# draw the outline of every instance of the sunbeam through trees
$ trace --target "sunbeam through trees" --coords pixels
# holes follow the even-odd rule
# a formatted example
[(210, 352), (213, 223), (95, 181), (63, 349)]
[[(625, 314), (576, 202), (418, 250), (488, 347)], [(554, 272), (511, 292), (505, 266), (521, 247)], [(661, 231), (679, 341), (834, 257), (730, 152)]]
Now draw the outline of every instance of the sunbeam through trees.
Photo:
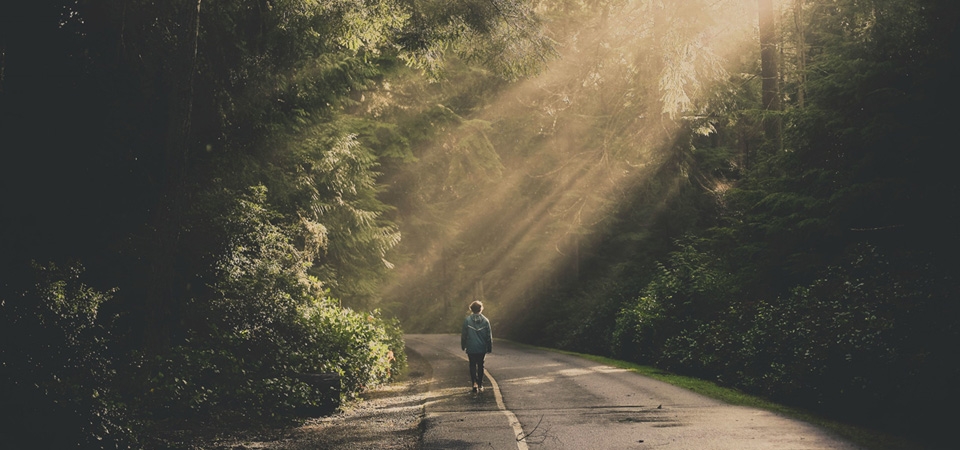
[[(498, 337), (623, 359), (709, 380), (840, 420), (909, 435), (936, 448), (950, 419), (937, 412), (960, 399), (955, 383), (960, 367), (950, 356), (958, 336), (958, 184), (948, 161), (960, 72), (959, 9), (952, 0), (255, 0), (33, 0), (0, 6), (0, 178), (3, 185), (0, 290), (0, 402), (16, 418), (0, 426), (5, 440), (34, 447), (162, 448), (162, 432), (190, 423), (246, 425), (286, 422), (331, 400), (304, 378), (319, 373), (339, 376), (344, 400), (389, 380), (405, 363), (403, 333), (457, 332), (469, 301), (483, 300)], [(58, 421), (64, 433), (41, 433), (49, 419)]]

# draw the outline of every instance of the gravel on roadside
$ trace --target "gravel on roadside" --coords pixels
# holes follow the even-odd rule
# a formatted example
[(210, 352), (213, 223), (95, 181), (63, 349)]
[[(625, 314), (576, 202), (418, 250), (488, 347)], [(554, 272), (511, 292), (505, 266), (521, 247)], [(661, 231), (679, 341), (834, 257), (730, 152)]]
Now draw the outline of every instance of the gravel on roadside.
[(407, 347), (408, 368), (391, 383), (370, 390), (362, 395), (360, 400), (343, 406), (340, 412), (331, 416), (308, 419), (298, 427), (243, 437), (230, 437), (219, 440), (212, 448), (237, 450), (254, 449), (289, 450), (311, 450), (326, 449), (349, 450), (372, 449), (413, 450), (419, 448), (426, 390), (432, 377), (430, 367), (420, 355)]

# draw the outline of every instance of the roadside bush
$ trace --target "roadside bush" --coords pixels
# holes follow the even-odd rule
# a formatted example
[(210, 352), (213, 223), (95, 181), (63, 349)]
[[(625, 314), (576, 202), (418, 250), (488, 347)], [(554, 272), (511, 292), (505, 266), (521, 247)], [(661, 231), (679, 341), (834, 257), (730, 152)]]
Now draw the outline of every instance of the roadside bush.
[(230, 236), (215, 265), (207, 296), (189, 302), (193, 324), (185, 341), (160, 356), (142, 357), (142, 375), (151, 387), (140, 400), (152, 420), (197, 417), (224, 420), (285, 420), (302, 407), (325, 407), (326, 393), (314, 391), (303, 379), (304, 375), (333, 372), (341, 376), (341, 394), (344, 399), (354, 397), (362, 390), (387, 380), (392, 372), (405, 364), (402, 335), (396, 323), (380, 318), (378, 312), (367, 314), (340, 307), (337, 301), (328, 297), (320, 280), (307, 273), (326, 240), (324, 226), (304, 220), (284, 226), (283, 218), (267, 207), (265, 187), (253, 187), (237, 199), (207, 233)]
[(651, 364), (658, 360), (661, 348), (655, 344), (664, 341), (658, 329), (666, 318), (661, 307), (654, 298), (647, 296), (641, 296), (628, 306), (620, 311), (617, 317), (613, 340), (616, 347), (614, 352), (618, 357), (628, 360)]
[(127, 448), (134, 442), (125, 408), (114, 392), (115, 370), (108, 347), (111, 337), (98, 316), (101, 304), (111, 299), (111, 292), (100, 292), (79, 281), (84, 268), (79, 265), (63, 268), (51, 263), (47, 265), (36, 265), (24, 273), (22, 278), (5, 284), (0, 297), (0, 384), (0, 402), (7, 413), (0, 424), (3, 445), (13, 448)]
[(658, 263), (657, 272), (638, 297), (621, 310), (617, 316), (614, 334), (614, 353), (623, 358), (645, 363), (665, 365), (670, 368), (683, 369), (689, 368), (684, 362), (687, 358), (682, 352), (670, 349), (687, 347), (688, 336), (699, 327), (716, 319), (731, 296), (730, 276), (723, 270), (719, 259), (707, 252), (699, 250), (691, 239), (678, 241), (678, 249), (670, 254), (667, 264)]
[(913, 264), (906, 254), (893, 263), (873, 246), (861, 245), (850, 251), (844, 263), (828, 268), (822, 276), (807, 286), (795, 288), (788, 296), (754, 304), (751, 325), (743, 335), (738, 359), (751, 362), (747, 367), (728, 368), (727, 373), (739, 371), (738, 385), (747, 390), (797, 404), (813, 407), (841, 416), (878, 419), (889, 426), (915, 420), (920, 414), (908, 412), (913, 404), (940, 404), (958, 395), (950, 379), (960, 374), (955, 364), (942, 358), (950, 351), (948, 342), (956, 342), (958, 330), (951, 326), (957, 311), (954, 293), (948, 291), (957, 284), (940, 275), (935, 267)]
[[(786, 403), (806, 407), (840, 418), (909, 429), (934, 430), (933, 424), (945, 422), (935, 412), (915, 411), (914, 404), (949, 406), (960, 397), (954, 382), (960, 370), (951, 358), (952, 344), (960, 338), (960, 331), (954, 325), (959, 306), (955, 300), (958, 285), (954, 275), (922, 262), (929, 258), (902, 253), (891, 259), (872, 245), (862, 244), (850, 248), (838, 263), (825, 269), (818, 278), (775, 299), (736, 299), (720, 312), (712, 309), (707, 297), (731, 298), (713, 259), (692, 259), (690, 247), (672, 256), (639, 297), (617, 316), (616, 338), (622, 357), (707, 379)], [(695, 268), (689, 262), (708, 264)]]
[(364, 390), (387, 381), (391, 375), (403, 367), (406, 360), (403, 350), (403, 342), (396, 323), (382, 319), (378, 311), (367, 314), (336, 306), (330, 298), (311, 302), (302, 308), (305, 334), (301, 356), (304, 360), (304, 365), (311, 364), (317, 372), (335, 372), (341, 376), (343, 394), (345, 398), (353, 397)]

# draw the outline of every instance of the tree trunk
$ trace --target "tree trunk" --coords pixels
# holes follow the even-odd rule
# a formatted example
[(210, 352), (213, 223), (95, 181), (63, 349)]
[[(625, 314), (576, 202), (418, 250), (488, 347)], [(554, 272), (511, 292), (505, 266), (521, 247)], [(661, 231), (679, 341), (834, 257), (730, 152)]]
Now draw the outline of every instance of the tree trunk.
[(798, 107), (803, 109), (805, 102), (805, 87), (806, 75), (805, 71), (806, 55), (805, 30), (803, 14), (803, 0), (794, 0), (794, 17), (797, 39), (797, 84), (798, 82), (797, 97)]
[(2, 94), (4, 90), (5, 67), (6, 47), (4, 42), (0, 42), (0, 94)]
[[(780, 107), (778, 79), (777, 51), (773, 0), (758, 0), (759, 22), (759, 36), (761, 51), (762, 106), (765, 111), (779, 111)], [(764, 117), (764, 129), (768, 139), (777, 139), (779, 135), (779, 122), (770, 117)]]
[(182, 19), (191, 25), (179, 37), (175, 63), (183, 61), (183, 66), (171, 65), (165, 75), (169, 77), (170, 103), (168, 107), (167, 132), (165, 147), (165, 159), (166, 171), (163, 190), (165, 197), (155, 216), (156, 230), (155, 252), (150, 265), (150, 288), (146, 294), (147, 314), (144, 330), (144, 339), (148, 348), (159, 350), (169, 346), (180, 318), (181, 308), (185, 291), (185, 275), (178, 261), (180, 257), (180, 239), (183, 228), (183, 210), (188, 197), (186, 180), (191, 134), (195, 77), (197, 66), (201, 4), (202, 0), (196, 0), (196, 7), (185, 10)]

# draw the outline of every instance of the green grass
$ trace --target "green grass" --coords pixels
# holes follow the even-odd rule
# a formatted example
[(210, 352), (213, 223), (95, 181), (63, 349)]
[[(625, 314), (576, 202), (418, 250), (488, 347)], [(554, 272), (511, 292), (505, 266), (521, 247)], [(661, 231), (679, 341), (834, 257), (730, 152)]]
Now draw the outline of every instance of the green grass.
[(657, 368), (604, 357), (549, 348), (532, 346), (510, 341), (519, 346), (533, 348), (581, 357), (606, 365), (628, 370), (676, 386), (731, 404), (761, 409), (816, 425), (864, 448), (878, 450), (900, 450), (926, 448), (922, 444), (883, 432), (832, 420), (804, 410), (783, 405), (733, 389), (720, 386), (711, 381), (670, 373)]

